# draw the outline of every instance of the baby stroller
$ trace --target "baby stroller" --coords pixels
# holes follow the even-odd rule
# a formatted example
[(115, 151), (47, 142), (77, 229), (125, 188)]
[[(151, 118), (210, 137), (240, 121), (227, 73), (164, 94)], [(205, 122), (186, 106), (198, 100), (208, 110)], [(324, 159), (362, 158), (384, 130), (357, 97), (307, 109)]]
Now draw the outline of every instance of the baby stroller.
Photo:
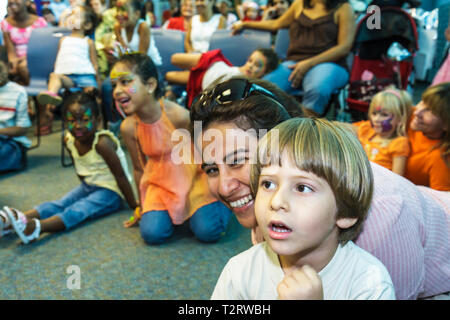
[[(372, 14), (368, 13), (358, 23), (352, 52), (354, 55), (351, 69), (348, 93), (346, 101), (353, 120), (366, 119), (369, 104), (373, 95), (391, 85), (403, 90), (407, 89), (408, 81), (413, 69), (413, 57), (418, 48), (418, 36), (415, 21), (408, 13), (397, 7), (382, 7), (380, 11), (379, 29), (370, 24), (375, 20), (369, 20)], [(403, 49), (403, 56), (396, 60), (388, 56), (388, 51), (395, 47)]]

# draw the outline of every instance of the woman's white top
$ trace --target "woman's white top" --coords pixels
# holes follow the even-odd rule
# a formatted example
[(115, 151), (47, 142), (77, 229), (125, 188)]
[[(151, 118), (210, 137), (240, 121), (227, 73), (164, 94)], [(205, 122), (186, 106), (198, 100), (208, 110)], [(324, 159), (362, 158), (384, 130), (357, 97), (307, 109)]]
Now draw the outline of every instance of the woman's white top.
[(56, 59), (54, 73), (61, 74), (96, 74), (96, 72), (90, 58), (90, 52), (88, 40), (88, 37), (81, 38), (68, 36), (62, 38), (59, 50)]
[[(147, 23), (141, 18), (136, 24), (135, 28), (132, 35), (131, 41), (128, 40), (126, 33), (125, 28), (121, 28), (121, 35), (123, 40), (128, 48), (133, 51), (139, 51), (139, 47), (140, 39), (139, 32), (138, 34), (139, 26), (143, 23)], [(156, 66), (162, 65), (162, 59), (158, 50), (156, 46), (155, 41), (152, 34), (150, 34), (150, 42), (147, 54), (153, 61)]]
[(204, 53), (209, 50), (209, 44), (213, 33), (218, 29), (220, 21), (221, 14), (214, 14), (208, 21), (204, 22), (200, 22), (200, 15), (193, 15), (191, 22), (191, 44), (195, 52)]

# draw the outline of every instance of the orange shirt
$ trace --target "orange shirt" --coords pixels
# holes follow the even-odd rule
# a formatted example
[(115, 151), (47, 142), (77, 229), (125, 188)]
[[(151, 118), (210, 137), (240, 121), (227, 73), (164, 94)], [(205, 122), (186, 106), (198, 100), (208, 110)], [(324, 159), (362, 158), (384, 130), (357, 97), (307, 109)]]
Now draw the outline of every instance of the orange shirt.
[[(181, 224), (195, 213), (197, 209), (213, 202), (217, 201), (209, 192), (206, 174), (201, 170), (200, 165), (194, 164), (192, 158), (192, 164), (176, 163), (172, 160), (172, 152), (175, 143), (171, 139), (172, 133), (175, 129), (164, 109), (163, 101), (161, 99), (162, 114), (160, 119), (154, 123), (150, 124), (144, 123), (138, 119), (137, 130), (137, 136), (139, 143), (139, 147), (148, 159), (145, 164), (143, 175), (140, 182), (140, 192), (142, 201), (141, 206), (141, 212), (145, 213), (149, 211), (163, 211), (167, 210), (171, 218), (173, 224), (177, 225)], [(190, 140), (188, 148), (193, 149)]]
[(376, 134), (369, 121), (361, 121), (353, 124), (358, 128), (358, 137), (370, 161), (374, 162), (392, 171), (393, 158), (399, 156), (404, 156), (408, 157), (410, 153), (410, 149), (407, 137), (398, 137), (385, 144), (378, 141), (372, 141)]
[(417, 185), (421, 185), (429, 187), (436, 190), (446, 191), (450, 191), (450, 168), (445, 163), (441, 156), (441, 150), (438, 148), (432, 149), (440, 141), (430, 139), (423, 135), (422, 131), (414, 131), (410, 129), (408, 131), (408, 136), (411, 147), (411, 154), (407, 161), (405, 177)]

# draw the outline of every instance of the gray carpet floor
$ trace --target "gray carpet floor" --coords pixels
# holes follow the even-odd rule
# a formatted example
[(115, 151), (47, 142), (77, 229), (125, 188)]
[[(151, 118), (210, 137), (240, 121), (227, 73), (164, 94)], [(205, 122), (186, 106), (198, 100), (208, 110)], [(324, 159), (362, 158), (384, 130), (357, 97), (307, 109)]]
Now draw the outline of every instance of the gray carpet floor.
[[(96, 220), (89, 221), (72, 230), (54, 234), (43, 234), (37, 242), (24, 246), (14, 234), (0, 239), (0, 299), (209, 299), (221, 271), (229, 258), (251, 246), (250, 232), (242, 227), (233, 216), (225, 235), (218, 243), (209, 244), (201, 243), (195, 239), (187, 224), (177, 227), (173, 236), (167, 243), (157, 246), (146, 245), (140, 236), (138, 228), (124, 229), (121, 224), (133, 213), (128, 209), (124, 209), (118, 212)], [(53, 124), (57, 132), (42, 138), (41, 146), (28, 152), (28, 168), (23, 172), (0, 175), (0, 206), (7, 205), (23, 210), (27, 210), (42, 202), (57, 199), (80, 183), (72, 167), (63, 168), (60, 159), (60, 122)], [(80, 272), (80, 289), (71, 289), (71, 280), (75, 274), (69, 267), (74, 265)]]

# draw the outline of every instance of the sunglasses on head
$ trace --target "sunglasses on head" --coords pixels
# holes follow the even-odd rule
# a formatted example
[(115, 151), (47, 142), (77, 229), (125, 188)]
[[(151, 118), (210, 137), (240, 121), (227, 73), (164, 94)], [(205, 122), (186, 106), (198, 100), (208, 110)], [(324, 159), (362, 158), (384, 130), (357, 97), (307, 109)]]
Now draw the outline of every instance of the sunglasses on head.
[(211, 90), (202, 92), (193, 99), (192, 105), (196, 104), (200, 104), (201, 107), (213, 107), (217, 105), (224, 105), (243, 100), (253, 95), (260, 94), (264, 95), (275, 101), (283, 110), (284, 108), (273, 93), (259, 85), (250, 83), (247, 79), (233, 79), (222, 83), (220, 83)]

